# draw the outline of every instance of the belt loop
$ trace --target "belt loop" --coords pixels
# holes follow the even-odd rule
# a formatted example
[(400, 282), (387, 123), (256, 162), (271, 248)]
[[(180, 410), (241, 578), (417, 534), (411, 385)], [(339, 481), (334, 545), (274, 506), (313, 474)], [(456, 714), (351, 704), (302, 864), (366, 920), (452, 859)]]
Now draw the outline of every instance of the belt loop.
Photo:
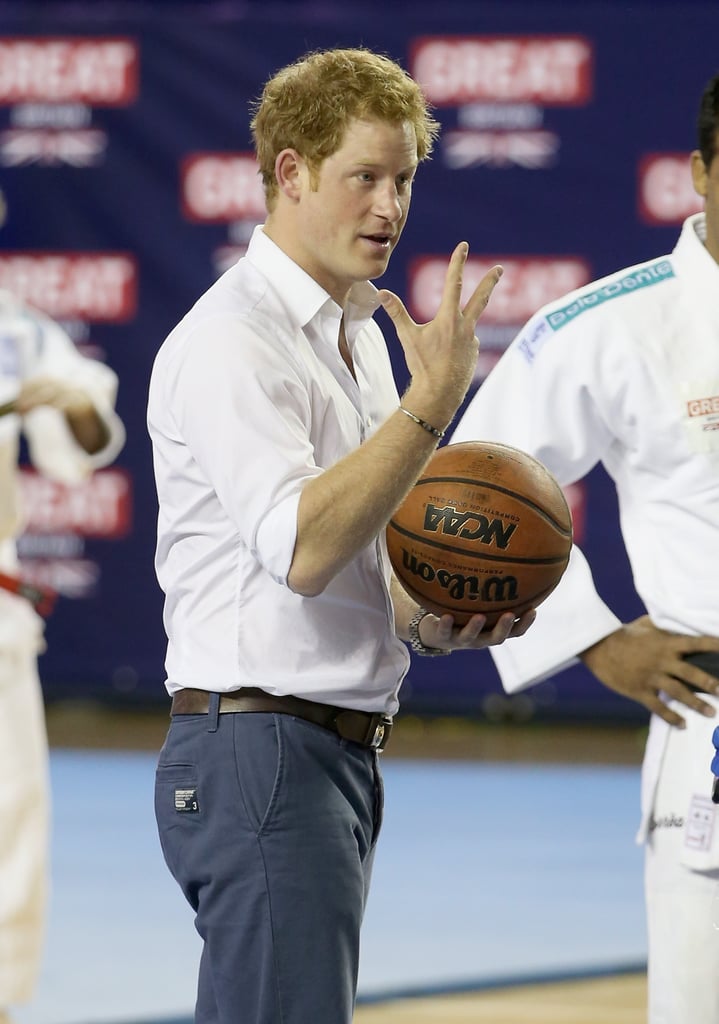
[(218, 730), (220, 701), (220, 694), (215, 692), (210, 692), (209, 696), (208, 719), (208, 723), (207, 732), (215, 732)]

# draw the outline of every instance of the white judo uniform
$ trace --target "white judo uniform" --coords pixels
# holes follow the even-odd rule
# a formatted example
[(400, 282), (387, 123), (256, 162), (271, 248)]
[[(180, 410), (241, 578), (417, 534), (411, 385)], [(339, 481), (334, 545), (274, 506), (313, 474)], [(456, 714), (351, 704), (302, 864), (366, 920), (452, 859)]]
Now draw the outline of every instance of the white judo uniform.
[[(544, 462), (564, 486), (580, 479), (600, 462), (616, 484), (621, 529), (637, 591), (656, 627), (683, 634), (719, 636), (719, 266), (704, 247), (705, 219), (702, 213), (687, 219), (673, 253), (600, 279), (541, 309), (525, 326), (473, 398), (450, 441), (498, 440), (528, 451)], [(646, 886), (651, 1024), (718, 1024), (719, 1014), (719, 811), (711, 801), (711, 735), (717, 721), (677, 705), (688, 725), (681, 731), (652, 716), (642, 771), (642, 815), (638, 838), (646, 843)], [(572, 664), (579, 653), (621, 626), (619, 620), (597, 595), (586, 559), (575, 546), (566, 576), (538, 611), (537, 622), (526, 635), (490, 649), (507, 692), (521, 690)]]
[[(48, 817), (47, 746), (42, 697), (37, 669), (37, 657), (43, 648), (43, 622), (25, 599), (0, 588), (0, 1010), (30, 998), (39, 969), (43, 941), (47, 880)], [(29, 458), (38, 472), (66, 483), (78, 482), (95, 469), (112, 461), (124, 444), (124, 429), (114, 410), (118, 379), (112, 370), (96, 361), (83, 357), (63, 330), (45, 316), (22, 307), (10, 294), (0, 291), (0, 407), (16, 399), (22, 383), (36, 377), (50, 377), (85, 391), (109, 429), (109, 439), (103, 450), (90, 457), (75, 441), (62, 412), (43, 405), (21, 418), (13, 413), (0, 417), (0, 572), (15, 574), (18, 570), (15, 539), (24, 528), (17, 473), (21, 432), (25, 436)]]

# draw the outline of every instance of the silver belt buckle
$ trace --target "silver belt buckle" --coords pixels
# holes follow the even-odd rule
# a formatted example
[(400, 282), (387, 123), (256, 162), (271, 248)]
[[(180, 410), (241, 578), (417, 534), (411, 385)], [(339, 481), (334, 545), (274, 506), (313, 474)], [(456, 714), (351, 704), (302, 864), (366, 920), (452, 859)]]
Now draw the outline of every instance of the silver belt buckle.
[(387, 716), (383, 716), (375, 728), (374, 733), (370, 742), (370, 748), (382, 751), (384, 748), (384, 743), (386, 735), (388, 735), (393, 721)]

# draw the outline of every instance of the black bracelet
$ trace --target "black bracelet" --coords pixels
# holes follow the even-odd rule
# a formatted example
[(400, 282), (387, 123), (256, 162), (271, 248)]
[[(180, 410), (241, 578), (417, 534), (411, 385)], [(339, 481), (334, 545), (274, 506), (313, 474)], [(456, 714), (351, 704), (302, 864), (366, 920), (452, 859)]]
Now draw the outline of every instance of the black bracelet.
[(400, 405), (398, 409), (425, 430), (437, 438), (442, 439), (445, 437), (446, 431), (437, 429), (426, 421), (418, 417), (407, 409)]

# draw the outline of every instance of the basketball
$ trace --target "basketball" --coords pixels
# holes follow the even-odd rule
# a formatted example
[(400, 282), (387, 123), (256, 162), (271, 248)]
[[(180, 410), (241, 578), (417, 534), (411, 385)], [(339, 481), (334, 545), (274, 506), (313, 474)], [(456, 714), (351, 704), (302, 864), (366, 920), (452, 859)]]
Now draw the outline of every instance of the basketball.
[(568, 564), (572, 540), (572, 518), (562, 488), (546, 467), (527, 453), (504, 444), (474, 441), (448, 445), (437, 450), (424, 472), (388, 524), (386, 535), (389, 556), (394, 570), (407, 593), (423, 607), (437, 615), (452, 613), (457, 625), (464, 625), (473, 614), (486, 614), (486, 628), (491, 628), (502, 613), (510, 611), (517, 615), (540, 604), (558, 584)]

